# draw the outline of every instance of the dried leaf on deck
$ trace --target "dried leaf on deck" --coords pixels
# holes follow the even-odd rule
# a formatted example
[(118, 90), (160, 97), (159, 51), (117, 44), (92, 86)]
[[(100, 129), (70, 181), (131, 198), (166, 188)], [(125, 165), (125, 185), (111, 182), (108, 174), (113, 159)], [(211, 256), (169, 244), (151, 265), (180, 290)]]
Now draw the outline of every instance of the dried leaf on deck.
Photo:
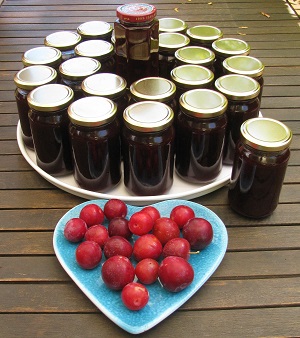
[(260, 12), (262, 15), (268, 18), (270, 18), (270, 15), (264, 12)]
[(174, 11), (179, 12), (179, 9), (178, 8), (174, 8)]
[(212, 5), (214, 3), (212, 2), (208, 2), (208, 5)]

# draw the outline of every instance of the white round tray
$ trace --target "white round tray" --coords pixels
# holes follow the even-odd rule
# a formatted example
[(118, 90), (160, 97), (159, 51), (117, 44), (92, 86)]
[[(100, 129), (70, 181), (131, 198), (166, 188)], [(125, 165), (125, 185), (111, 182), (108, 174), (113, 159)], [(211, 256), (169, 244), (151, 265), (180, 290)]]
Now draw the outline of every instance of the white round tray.
[(222, 171), (214, 181), (208, 184), (193, 184), (186, 182), (181, 179), (174, 173), (174, 180), (172, 188), (165, 195), (143, 196), (131, 195), (126, 189), (121, 179), (120, 185), (109, 191), (104, 193), (97, 191), (92, 191), (81, 188), (74, 179), (73, 175), (69, 175), (58, 177), (54, 177), (50, 175), (37, 166), (36, 161), (36, 157), (34, 151), (26, 147), (23, 142), (21, 131), (20, 123), (18, 123), (17, 130), (17, 141), (22, 155), (32, 168), (38, 172), (41, 176), (54, 185), (63, 190), (69, 193), (89, 200), (94, 199), (108, 199), (117, 198), (121, 199), (125, 202), (134, 205), (143, 205), (171, 199), (180, 199), (178, 198), (189, 200), (209, 193), (216, 190), (225, 185), (229, 182), (231, 174), (232, 166), (224, 165)]

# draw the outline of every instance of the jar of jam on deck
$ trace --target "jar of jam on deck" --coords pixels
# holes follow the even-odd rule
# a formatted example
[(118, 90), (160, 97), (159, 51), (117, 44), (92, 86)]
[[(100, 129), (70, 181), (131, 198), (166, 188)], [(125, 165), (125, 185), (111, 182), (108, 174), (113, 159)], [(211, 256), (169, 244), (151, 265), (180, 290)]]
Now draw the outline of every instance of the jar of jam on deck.
[(223, 69), (225, 74), (238, 74), (248, 76), (255, 79), (260, 84), (260, 88), (259, 99), (261, 103), (261, 100), (264, 82), (263, 76), (264, 66), (262, 62), (258, 59), (254, 57), (247, 55), (241, 55), (239, 56), (233, 56), (226, 58), (223, 62)]
[(185, 35), (180, 33), (160, 33), (159, 36), (159, 76), (170, 80), (170, 74), (171, 70), (175, 67), (175, 52), (179, 49), (188, 46), (190, 42), (189, 38)]
[(44, 38), (44, 45), (56, 48), (60, 50), (62, 54), (62, 61), (68, 60), (69, 59), (75, 57), (75, 53), (74, 49), (77, 44), (81, 41), (81, 37), (77, 32), (69, 31), (60, 31), (50, 34)]
[(165, 17), (159, 19), (159, 33), (180, 33), (185, 34), (187, 27), (187, 26), (186, 22), (178, 18), (171, 18)]
[(68, 113), (71, 123), (69, 127), (69, 133), (71, 141), (74, 164), (74, 177), (77, 183), (84, 189), (95, 191), (106, 191), (115, 187), (119, 182), (121, 178), (121, 166), (120, 133), (120, 125), (116, 115), (117, 108), (114, 102), (109, 99), (101, 97), (86, 97), (73, 102), (68, 109)]
[(289, 146), (292, 139), (292, 133), (289, 128), (279, 121), (267, 118), (253, 118), (244, 122), (241, 127), (241, 138), (237, 145), (228, 194), (230, 207), (239, 214), (253, 218), (258, 218), (265, 217), (271, 214), (277, 207), (282, 186), (290, 154)]
[(77, 57), (64, 61), (60, 66), (59, 71), (61, 76), (61, 80), (62, 84), (69, 86), (74, 92), (74, 100), (76, 100), (83, 97), (83, 93), (81, 89), (81, 85), (83, 80), (88, 77), (99, 72), (101, 68), (101, 63), (97, 60), (92, 58), (86, 57)]
[(125, 79), (118, 75), (110, 73), (100, 73), (88, 77), (83, 81), (81, 86), (84, 96), (98, 96), (107, 98), (112, 100), (117, 106), (117, 116), (121, 125), (122, 125), (123, 121), (123, 113), (125, 109), (129, 104), (129, 98), (127, 92), (127, 84)]
[(196, 26), (191, 27), (186, 31), (186, 35), (190, 38), (191, 43), (190, 44), (194, 46), (200, 46), (205, 47), (211, 49), (212, 47), (212, 43), (217, 40), (223, 37), (223, 31), (218, 28), (213, 26), (207, 25), (198, 25)]
[(131, 98), (129, 104), (144, 101), (152, 101), (161, 102), (167, 104), (175, 113), (177, 110), (177, 102), (175, 97), (176, 93), (176, 88), (175, 84), (171, 81), (161, 77), (149, 77), (145, 78), (135, 81), (130, 87), (130, 94)]
[(176, 155), (175, 166), (177, 174), (186, 181), (193, 183), (207, 183), (212, 181), (218, 176), (222, 169), (222, 162), (224, 142), (227, 120), (225, 112), (228, 104), (226, 97), (220, 93), (209, 89), (196, 89), (185, 92), (180, 98), (180, 110), (177, 121), (176, 138)]
[(175, 66), (185, 65), (186, 64), (190, 64), (202, 66), (206, 67), (212, 71), (213, 72), (214, 72), (214, 68), (215, 56), (214, 52), (213, 52), (207, 48), (196, 46), (188, 46), (178, 49), (175, 53)]
[(29, 113), (29, 119), (32, 133), (37, 165), (48, 174), (55, 176), (61, 176), (66, 174), (70, 174), (73, 170), (73, 165), (71, 147), (68, 132), (69, 120), (67, 110), (69, 105), (72, 103), (74, 94), (70, 87), (60, 84), (46, 84), (31, 91), (28, 96), (28, 103), (30, 108)]
[(44, 46), (39, 46), (41, 47), (36, 47), (25, 51), (22, 57), (22, 62), (25, 67), (31, 66), (34, 65), (44, 65), (49, 66), (53, 68), (57, 71), (62, 61), (62, 55), (61, 51), (56, 48), (52, 47)]
[(25, 145), (30, 148), (33, 148), (33, 144), (32, 137), (28, 115), (29, 110), (29, 106), (27, 101), (27, 97), (30, 91), (42, 85), (51, 83), (55, 83), (57, 79), (57, 72), (51, 67), (44, 65), (32, 65), (34, 66), (29, 66), (22, 69), (14, 76), (14, 82), (16, 86), (15, 95), (18, 111), (22, 135), (22, 139)]
[(212, 49), (216, 55), (216, 59), (214, 67), (215, 67), (215, 78), (217, 78), (223, 75), (224, 75), (223, 68), (223, 61), (227, 58), (231, 56), (238, 55), (248, 55), (250, 52), (250, 45), (245, 41), (240, 39), (232, 38), (220, 38), (212, 43)]
[(186, 64), (188, 65), (184, 65), (176, 67), (171, 71), (171, 81), (175, 84), (176, 88), (176, 93), (177, 109), (179, 109), (179, 99), (182, 94), (190, 90), (203, 88), (206, 89), (212, 89), (214, 80), (214, 75), (212, 71), (205, 67), (196, 65)]
[(85, 57), (89, 57), (98, 60), (101, 64), (101, 72), (108, 73), (115, 73), (115, 67), (114, 46), (109, 42), (102, 40), (88, 40), (78, 44), (75, 48), (75, 52), (76, 56)]
[(163, 103), (150, 101), (145, 101), (130, 105), (124, 112), (124, 125), (122, 139), (124, 170), (124, 185), (131, 194), (147, 196), (152, 195), (160, 195), (166, 193), (171, 187), (173, 183), (174, 157), (174, 143), (173, 112), (171, 108)]
[(159, 23), (156, 17), (156, 9), (153, 5), (142, 3), (131, 3), (122, 5), (117, 8), (117, 19), (114, 24), (114, 37), (116, 56), (116, 73), (124, 78), (129, 86), (135, 81), (144, 77), (155, 76), (159, 75), (158, 54), (159, 42), (158, 37)]
[(77, 27), (77, 33), (80, 34), (81, 38), (82, 41), (91, 40), (104, 40), (110, 42), (111, 40), (112, 33), (113, 29), (112, 25), (107, 22), (103, 21), (100, 21), (95, 20), (91, 21), (88, 21), (81, 24)]
[(243, 122), (251, 118), (259, 117), (259, 112), (260, 102), (258, 97), (260, 90), (260, 85), (256, 80), (244, 75), (230, 74), (229, 75), (225, 75), (219, 78), (215, 82), (215, 88), (224, 95), (225, 95), (228, 100), (228, 105), (226, 113), (228, 121), (226, 131), (224, 153), (223, 162), (226, 164), (232, 164), (234, 156), (235, 148), (237, 142), (240, 136), (240, 128)]

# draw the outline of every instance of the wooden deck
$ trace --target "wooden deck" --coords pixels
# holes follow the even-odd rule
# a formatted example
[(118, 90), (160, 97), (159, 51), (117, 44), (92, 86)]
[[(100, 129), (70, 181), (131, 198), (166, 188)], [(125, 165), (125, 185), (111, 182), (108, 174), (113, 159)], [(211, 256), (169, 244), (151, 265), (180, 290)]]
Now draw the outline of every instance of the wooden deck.
[[(227, 186), (194, 200), (218, 214), (227, 227), (229, 239), (228, 250), (222, 263), (210, 279), (192, 298), (173, 314), (152, 329), (139, 336), (144, 337), (290, 337), (300, 337), (300, 188), (300, 20), (284, 0), (182, 0), (163, 0), (154, 2), (158, 10), (158, 17), (178, 17), (186, 21), (189, 26), (201, 23), (214, 25), (222, 29), (225, 36), (241, 38), (250, 43), (252, 55), (260, 59), (266, 66), (264, 75), (265, 83), (261, 108), (262, 114), (282, 121), (293, 130), (292, 153), (278, 207), (271, 217), (260, 220), (250, 220), (239, 216), (231, 211), (228, 205)], [(0, 217), (0, 337), (129, 337), (129, 334), (114, 324), (91, 303), (63, 270), (54, 253), (52, 245), (53, 230), (57, 222), (66, 211), (84, 200), (54, 187), (29, 166), (21, 154), (16, 139), (16, 129), (18, 117), (14, 94), (13, 76), (22, 67), (21, 58), (23, 51), (42, 44), (45, 35), (58, 30), (75, 30), (80, 23), (90, 20), (104, 20), (112, 23), (115, 19), (115, 10), (120, 1), (107, 0), (104, 4), (97, 0), (26, 0), (4, 0), (0, 8)]]

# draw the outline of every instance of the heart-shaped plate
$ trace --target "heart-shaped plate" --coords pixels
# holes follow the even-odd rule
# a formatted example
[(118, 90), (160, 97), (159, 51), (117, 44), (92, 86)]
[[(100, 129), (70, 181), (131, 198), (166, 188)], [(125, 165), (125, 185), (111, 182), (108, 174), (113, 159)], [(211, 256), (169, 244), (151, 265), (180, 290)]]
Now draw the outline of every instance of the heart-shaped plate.
[[(218, 267), (224, 256), (227, 248), (228, 238), (227, 231), (225, 225), (217, 215), (207, 208), (194, 202), (183, 200), (169, 200), (153, 204), (159, 211), (162, 216), (169, 217), (171, 210), (178, 205), (187, 205), (193, 208), (196, 217), (201, 217), (207, 219), (212, 225), (214, 234), (213, 239), (209, 246), (197, 254), (192, 254), (189, 261), (192, 265), (194, 269), (194, 280), (187, 288), (177, 293), (173, 293), (164, 289), (158, 281), (151, 285), (146, 285), (150, 295), (149, 303), (142, 310), (136, 311), (131, 311), (124, 306), (121, 300), (120, 291), (114, 291), (107, 288), (103, 282), (101, 276), (101, 266), (105, 259), (104, 254), (100, 265), (92, 270), (85, 270), (79, 267), (75, 259), (75, 251), (78, 244), (68, 242), (65, 238), (63, 233), (66, 222), (73, 217), (78, 217), (81, 209), (87, 204), (94, 203), (103, 208), (107, 200), (91, 200), (78, 205), (66, 213), (59, 221), (55, 229), (53, 239), (54, 250), (57, 257), (62, 266), (68, 274), (89, 299), (109, 318), (117, 325), (130, 333), (137, 334), (145, 331), (151, 328), (163, 320), (177, 309), (191, 297), (205, 283)], [(132, 214), (142, 209), (142, 207), (127, 205), (128, 209), (127, 219), (129, 219)], [(103, 224), (107, 226), (107, 221)]]

